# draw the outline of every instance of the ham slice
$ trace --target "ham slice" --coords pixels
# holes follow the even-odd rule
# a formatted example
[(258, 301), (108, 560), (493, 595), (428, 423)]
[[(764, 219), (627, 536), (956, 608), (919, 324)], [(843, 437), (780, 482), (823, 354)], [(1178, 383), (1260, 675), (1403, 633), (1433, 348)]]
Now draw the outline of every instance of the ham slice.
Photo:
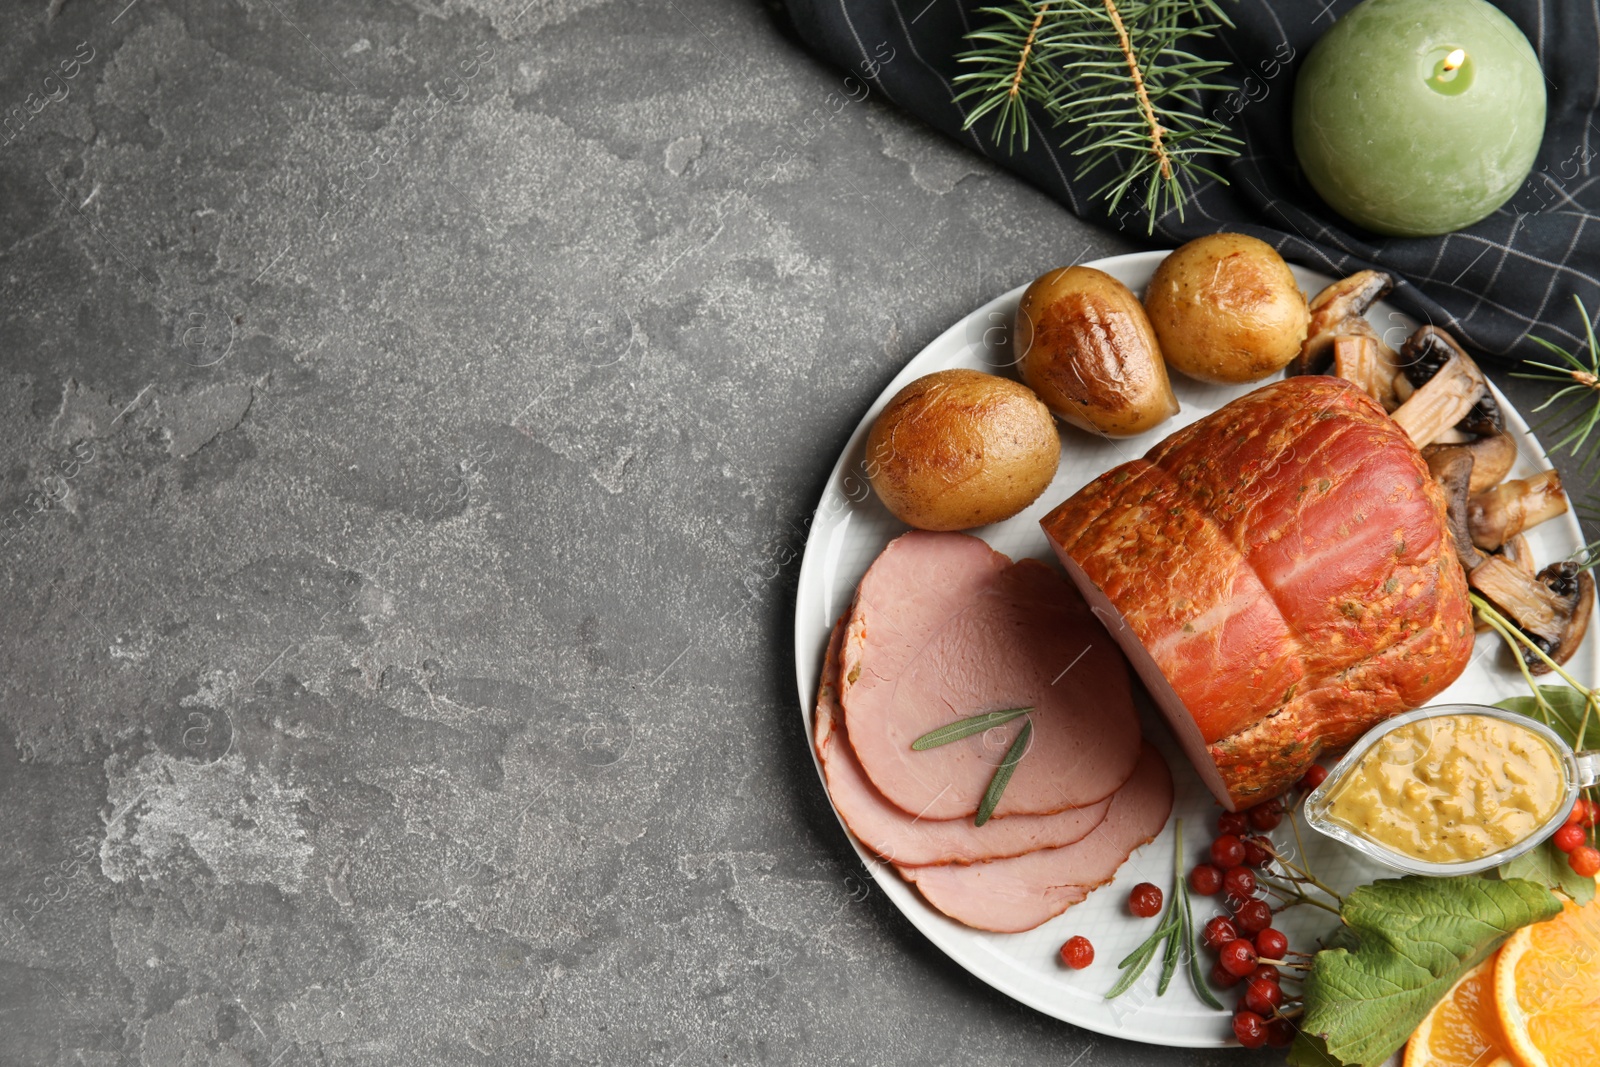
[(1039, 848), (1057, 847), (1081, 840), (1104, 819), (1112, 801), (1108, 798), (1092, 805), (1045, 816), (1020, 815), (992, 820), (980, 829), (967, 820), (918, 820), (886, 801), (867, 779), (845, 737), (837, 700), (839, 658), (846, 618), (834, 627), (825, 657), (814, 714), (814, 738), (831, 798), (845, 823), (860, 842), (884, 860), (905, 867), (952, 863), (963, 864), (1020, 855)]
[(869, 781), (892, 805), (920, 820), (971, 819), (993, 774), (1024, 722), (1021, 718), (983, 734), (919, 753), (909, 747), (917, 737), (959, 719), (999, 709), (1033, 707), (1034, 738), (995, 811), (995, 818), (1050, 814), (1103, 801), (1127, 780), (1140, 756), (1140, 729), (1132, 702), (1126, 661), (1074, 587), (1035, 559), (1014, 564), (977, 538), (961, 534), (912, 531), (891, 542), (862, 578), (846, 627), (840, 657), (840, 697), (848, 741)]
[(1039, 850), (1017, 857), (963, 866), (900, 867), (900, 874), (915, 885), (930, 905), (956, 921), (981, 930), (1009, 933), (1033, 929), (1084, 899), (1095, 887), (1110, 881), (1134, 850), (1158, 836), (1170, 814), (1173, 796), (1172, 778), (1163, 758), (1152, 746), (1144, 744), (1133, 776), (1113, 795), (1105, 820), (1079, 842), (1062, 847)]

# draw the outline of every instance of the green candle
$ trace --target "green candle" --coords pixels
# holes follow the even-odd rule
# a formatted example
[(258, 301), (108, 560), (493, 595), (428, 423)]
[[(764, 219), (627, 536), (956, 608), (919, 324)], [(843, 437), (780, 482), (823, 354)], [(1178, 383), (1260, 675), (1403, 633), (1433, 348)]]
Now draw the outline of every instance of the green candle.
[(1331, 207), (1360, 226), (1387, 235), (1420, 236), (1447, 233), (1482, 219), (1508, 200), (1530, 171), (1542, 139), (1546, 110), (1543, 74), (1531, 46), (1513, 22), (1484, 0), (1367, 0), (1341, 18), (1312, 49), (1297, 77), (1292, 118), (1295, 151), (1310, 183)]

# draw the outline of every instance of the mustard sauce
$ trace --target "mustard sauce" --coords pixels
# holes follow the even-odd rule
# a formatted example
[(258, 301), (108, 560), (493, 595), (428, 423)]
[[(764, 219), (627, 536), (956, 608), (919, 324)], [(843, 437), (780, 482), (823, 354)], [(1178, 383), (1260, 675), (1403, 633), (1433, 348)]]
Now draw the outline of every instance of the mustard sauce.
[(1374, 744), (1329, 794), (1325, 817), (1391, 850), (1425, 862), (1446, 863), (1477, 860), (1517, 844), (1548, 823), (1566, 794), (1561, 758), (1543, 737), (1514, 723), (1482, 715), (1461, 714), (1421, 719), (1391, 731)]

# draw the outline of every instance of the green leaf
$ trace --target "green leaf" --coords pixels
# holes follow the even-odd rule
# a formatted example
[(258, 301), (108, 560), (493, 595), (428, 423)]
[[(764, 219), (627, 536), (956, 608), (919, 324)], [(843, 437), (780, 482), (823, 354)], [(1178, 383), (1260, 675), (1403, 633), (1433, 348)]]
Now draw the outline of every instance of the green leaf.
[(965, 718), (925, 734), (913, 741), (911, 748), (917, 752), (934, 748), (984, 732), (996, 726), (1005, 724), (1034, 709), (1030, 707), (990, 712)]
[[(1582, 728), (1586, 698), (1571, 686), (1556, 686), (1547, 685), (1538, 687), (1545, 705), (1532, 695), (1507, 698), (1494, 706), (1514, 711), (1551, 726), (1571, 747), (1578, 748), (1578, 733)], [(1586, 738), (1585, 743), (1593, 739)]]
[(973, 824), (981, 827), (989, 820), (998, 804), (1018, 764), (1026, 753), (1033, 729), (1032, 719), (1026, 721), (998, 766), (982, 799)]
[(1298, 1030), (1288, 1055), (1289, 1067), (1338, 1067), (1340, 1061), (1329, 1051), (1324, 1040), (1303, 1030)]
[(1589, 903), (1595, 896), (1595, 881), (1591, 878), (1584, 878), (1573, 871), (1566, 855), (1558, 850), (1550, 840), (1498, 868), (1500, 876), (1505, 879), (1522, 879), (1561, 891), (1580, 906)]
[(1490, 954), (1518, 927), (1555, 917), (1562, 905), (1545, 887), (1526, 880), (1497, 880), (1479, 876), (1434, 879), (1408, 875), (1359, 887), (1346, 896), (1340, 917), (1357, 947), (1318, 951), (1304, 985), (1306, 1008), (1289, 1061), (1295, 1067), (1376, 1067), (1397, 1050), (1460, 976)]

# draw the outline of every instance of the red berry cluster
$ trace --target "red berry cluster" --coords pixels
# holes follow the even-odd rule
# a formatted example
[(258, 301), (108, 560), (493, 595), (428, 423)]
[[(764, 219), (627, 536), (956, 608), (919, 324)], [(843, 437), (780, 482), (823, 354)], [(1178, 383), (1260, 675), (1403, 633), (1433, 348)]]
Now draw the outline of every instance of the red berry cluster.
[[(1294, 1025), (1282, 1012), (1286, 1002), (1280, 968), (1290, 950), (1286, 936), (1272, 926), (1274, 911), (1268, 902), (1258, 897), (1256, 869), (1267, 867), (1275, 860), (1272, 842), (1262, 834), (1277, 827), (1284, 815), (1283, 801), (1274, 799), (1243, 812), (1225, 812), (1218, 818), (1218, 835), (1210, 845), (1209, 862), (1196, 865), (1189, 874), (1189, 888), (1197, 895), (1225, 894), (1230, 913), (1211, 918), (1202, 929), (1202, 942), (1218, 954), (1210, 975), (1213, 984), (1223, 988), (1240, 987), (1240, 997), (1232, 1022), (1234, 1035), (1244, 1048), (1286, 1047), (1294, 1041)], [(1302, 796), (1325, 781), (1327, 771), (1315, 764), (1298, 783)]]
[(1600, 850), (1588, 843), (1590, 832), (1600, 820), (1600, 806), (1587, 799), (1581, 798), (1576, 801), (1563, 826), (1555, 832), (1552, 839), (1557, 848), (1568, 855), (1569, 866), (1578, 876), (1593, 877), (1600, 872)]

